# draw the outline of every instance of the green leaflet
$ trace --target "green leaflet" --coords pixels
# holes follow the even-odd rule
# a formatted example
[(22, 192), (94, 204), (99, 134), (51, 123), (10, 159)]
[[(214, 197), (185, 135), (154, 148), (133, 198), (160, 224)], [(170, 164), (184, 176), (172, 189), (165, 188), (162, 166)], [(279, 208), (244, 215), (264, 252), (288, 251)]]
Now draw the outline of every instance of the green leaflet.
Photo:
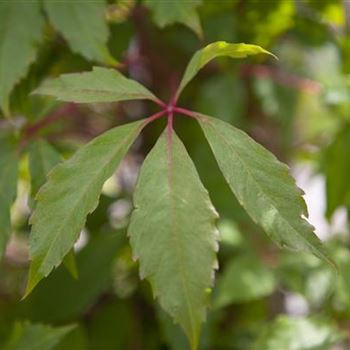
[(67, 334), (75, 328), (75, 325), (72, 325), (54, 328), (50, 326), (41, 324), (31, 324), (27, 322), (22, 323), (18, 322), (15, 323), (11, 334), (7, 342), (2, 349), (5, 350), (50, 350), (54, 348)]
[(28, 1), (29, 2), (5, 1), (0, 1), (0, 106), (6, 116), (9, 114), (9, 95), (14, 87), (26, 73), (29, 66), (35, 59), (36, 51), (36, 47), (42, 36), (43, 21), (40, 12), (38, 0)]
[(46, 82), (33, 93), (55, 96), (59, 100), (70, 102), (85, 103), (108, 102), (113, 102), (136, 99), (142, 99), (157, 100), (157, 98), (148, 90), (136, 81), (124, 77), (121, 73), (116, 70), (98, 67), (94, 67), (92, 71), (81, 73), (66, 74), (62, 75), (58, 78), (50, 80)]
[(332, 346), (344, 339), (345, 335), (341, 330), (337, 328), (335, 324), (329, 320), (315, 317), (297, 317), (279, 316), (257, 340), (253, 349), (256, 350), (281, 350), (328, 350), (332, 348)]
[(334, 265), (320, 241), (314, 233), (314, 229), (303, 217), (308, 215), (306, 205), (301, 195), (302, 191), (296, 187), (295, 181), (290, 175), (287, 166), (277, 160), (274, 155), (257, 143), (242, 131), (225, 122), (198, 113), (199, 122), (209, 143), (220, 168), (231, 189), (236, 196), (238, 200), (255, 222), (261, 225), (269, 236), (280, 246), (296, 250), (302, 250), (310, 252), (327, 262)]
[(146, 122), (142, 120), (111, 129), (79, 149), (73, 157), (55, 167), (50, 173), (47, 183), (41, 188), (36, 197), (37, 203), (35, 210), (31, 218), (32, 230), (30, 238), (30, 248), (31, 264), (26, 294), (30, 292), (41, 279), (49, 274), (53, 268), (58, 266), (64, 257), (72, 247), (85, 223), (86, 216), (96, 208), (103, 184), (113, 173)]
[[(31, 193), (33, 198), (39, 189), (46, 181), (47, 175), (51, 169), (61, 161), (61, 156), (46, 140), (40, 139), (39, 140), (35, 140), (31, 143), (29, 153), (29, 165), (31, 177)], [(75, 260), (74, 249), (71, 249), (64, 259), (64, 263), (66, 267), (73, 277), (77, 279), (78, 273)]]
[(144, 3), (153, 10), (154, 20), (158, 26), (163, 27), (175, 23), (183, 23), (191, 29), (200, 37), (203, 35), (199, 17), (196, 8), (203, 2), (200, 0), (178, 0), (174, 1), (154, 0), (145, 0)]
[(273, 272), (266, 267), (252, 254), (246, 254), (230, 260), (223, 273), (219, 278), (215, 290), (215, 297), (213, 302), (214, 308), (219, 308), (224, 307), (232, 303), (236, 303), (249, 302), (266, 296), (272, 294), (276, 287), (276, 282)]
[(165, 130), (143, 164), (134, 196), (135, 209), (132, 215), (128, 233), (135, 258), (140, 260), (140, 272), (141, 278), (147, 278), (151, 283), (154, 294), (158, 298), (161, 305), (186, 332), (193, 350), (197, 348), (201, 322), (205, 319), (205, 311), (208, 301), (208, 288), (212, 286), (214, 270), (217, 266), (215, 253), (217, 249), (217, 233), (214, 223), (218, 216), (190, 158), (184, 146), (175, 133), (171, 137)]
[(240, 43), (228, 43), (224, 41), (218, 41), (208, 45), (195, 53), (188, 64), (178, 90), (177, 93), (177, 98), (185, 87), (193, 78), (198, 72), (202, 68), (210, 61), (215, 58), (222, 56), (225, 56), (233, 58), (243, 58), (251, 55), (262, 54), (267, 54), (271, 55), (275, 57), (274, 55), (259, 46), (255, 45)]
[(15, 150), (11, 150), (6, 144), (4, 140), (0, 140), (0, 259), (3, 254), (8, 240), (11, 234), (11, 223), (10, 210), (12, 205), (15, 200), (17, 192), (17, 184), (18, 162), (18, 158)]
[(105, 1), (101, 0), (87, 1), (75, 1), (65, 0), (61, 1), (53, 0), (44, 0), (44, 5), (50, 20), (55, 28), (61, 33), (67, 41), (73, 51), (81, 54), (88, 59), (98, 61), (98, 62), (113, 65), (118, 62), (110, 55), (107, 46), (107, 42), (109, 33), (107, 24), (104, 17)]

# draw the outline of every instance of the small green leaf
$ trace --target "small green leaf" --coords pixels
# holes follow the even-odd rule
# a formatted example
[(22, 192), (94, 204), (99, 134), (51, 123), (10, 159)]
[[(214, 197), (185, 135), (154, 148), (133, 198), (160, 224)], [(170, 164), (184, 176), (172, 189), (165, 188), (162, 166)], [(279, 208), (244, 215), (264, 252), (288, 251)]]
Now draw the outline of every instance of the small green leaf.
[(103, 184), (113, 173), (135, 139), (145, 124), (143, 120), (113, 128), (90, 142), (78, 150), (72, 158), (56, 166), (50, 173), (47, 183), (41, 188), (36, 197), (37, 203), (35, 210), (31, 218), (32, 230), (30, 238), (30, 250), (31, 264), (26, 294), (30, 292), (41, 279), (49, 274), (53, 268), (58, 266), (72, 247), (83, 227), (87, 216), (96, 208)]
[(39, 2), (35, 0), (27, 2), (7, 1), (0, 1), (0, 105), (5, 115), (9, 115), (9, 95), (14, 87), (26, 73), (29, 66), (35, 59), (36, 53), (36, 47), (42, 37), (43, 21), (42, 17), (40, 13)]
[(195, 53), (188, 64), (185, 72), (180, 84), (179, 88), (177, 92), (177, 97), (179, 96), (184, 88), (193, 78), (198, 72), (202, 68), (210, 61), (217, 57), (224, 56), (234, 58), (243, 58), (251, 55), (262, 54), (268, 54), (276, 57), (272, 54), (259, 46), (255, 45), (240, 43), (228, 43), (224, 41), (219, 41), (210, 44)]
[(50, 326), (41, 324), (31, 324), (28, 322), (21, 323), (17, 322), (15, 324), (11, 334), (6, 344), (3, 349), (6, 350), (50, 350), (54, 348), (69, 332), (75, 328), (75, 325), (72, 325), (54, 328)]
[(178, 0), (174, 1), (154, 0), (145, 0), (145, 5), (147, 5), (151, 10), (152, 8), (154, 20), (159, 27), (164, 27), (171, 24), (176, 23), (183, 23), (195, 32), (199, 37), (203, 36), (202, 30), (199, 17), (196, 8), (203, 2), (200, 0)]
[(67, 41), (73, 51), (82, 55), (90, 60), (94, 60), (98, 62), (113, 65), (117, 62), (111, 55), (107, 47), (107, 42), (109, 34), (107, 24), (104, 17), (105, 1), (101, 0), (87, 1), (75, 1), (65, 0), (61, 1), (53, 0), (44, 0), (44, 6), (53, 25), (63, 36)]
[(255, 256), (249, 255), (243, 255), (231, 260), (225, 268), (223, 274), (219, 277), (216, 288), (214, 302), (213, 301), (214, 307), (219, 308), (224, 307), (232, 303), (236, 303), (247, 302), (261, 298), (271, 294), (274, 290), (276, 286), (276, 281), (272, 272), (261, 263)]
[(92, 71), (81, 73), (65, 74), (55, 79), (50, 80), (46, 82), (33, 93), (45, 95), (51, 95), (62, 101), (82, 103), (111, 102), (138, 99), (148, 99), (154, 101), (158, 99), (148, 90), (136, 81), (124, 77), (121, 73), (116, 70), (98, 67), (94, 67)]
[(18, 157), (15, 150), (12, 150), (5, 140), (0, 139), (0, 258), (2, 257), (8, 240), (11, 234), (11, 223), (10, 210), (12, 205), (15, 200), (17, 192), (17, 184), (18, 162)]
[(295, 181), (290, 175), (287, 166), (277, 160), (275, 156), (253, 140), (244, 132), (221, 120), (198, 114), (199, 122), (209, 143), (220, 168), (228, 184), (238, 200), (255, 222), (261, 225), (269, 236), (280, 246), (295, 250), (303, 250), (314, 254), (334, 266), (333, 262), (318, 238), (314, 233), (314, 228), (303, 218), (308, 216), (306, 205), (302, 197), (302, 191), (296, 186)]
[(344, 338), (345, 334), (340, 331), (331, 321), (315, 317), (297, 317), (279, 316), (258, 339), (253, 349), (258, 350), (264, 349), (265, 350), (328, 350), (332, 348), (332, 346), (339, 342)]
[(51, 169), (61, 161), (61, 157), (59, 153), (46, 141), (42, 139), (40, 140), (36, 140), (31, 143), (29, 151), (29, 166), (31, 177), (31, 193), (33, 198), (39, 189), (46, 181), (47, 175)]
[(158, 298), (162, 308), (172, 316), (174, 320), (182, 326), (190, 341), (192, 349), (197, 349), (200, 327), (205, 318), (208, 295), (207, 291), (212, 285), (214, 273), (216, 267), (217, 233), (214, 222), (218, 216), (190, 158), (184, 146), (175, 133), (171, 136), (164, 131), (158, 141), (147, 157), (142, 167), (134, 196), (135, 209), (132, 215), (128, 232), (135, 259), (140, 259), (140, 272), (141, 278), (146, 278), (150, 281), (154, 294)]

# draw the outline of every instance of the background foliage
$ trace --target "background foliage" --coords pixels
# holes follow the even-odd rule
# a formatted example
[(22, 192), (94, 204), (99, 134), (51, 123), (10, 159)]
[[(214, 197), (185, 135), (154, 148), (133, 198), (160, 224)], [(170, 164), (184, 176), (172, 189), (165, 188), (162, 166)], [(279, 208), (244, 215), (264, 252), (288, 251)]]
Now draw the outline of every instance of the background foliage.
[[(322, 228), (311, 219), (339, 267), (338, 276), (314, 256), (278, 249), (241, 208), (226, 184), (198, 125), (187, 118), (175, 118), (176, 131), (184, 142), (219, 213), (220, 246), (218, 271), (207, 321), (202, 329), (200, 349), (314, 350), (345, 349), (349, 348), (350, 284), (350, 262), (348, 217), (350, 205), (350, 117), (349, 73), (350, 69), (350, 2), (337, 0), (286, 0), (168, 1), (164, 0), (128, 1), (2, 1), (0, 6), (0, 250), (5, 252), (0, 267), (0, 347), (6, 349), (187, 349), (187, 342), (182, 332), (153, 300), (149, 284), (139, 279), (138, 266), (133, 260), (126, 234), (132, 208), (131, 200), (140, 164), (164, 126), (164, 121), (159, 120), (144, 130), (115, 174), (105, 184), (98, 208), (88, 218), (86, 227), (76, 245), (76, 262), (70, 256), (22, 302), (29, 266), (28, 257), (29, 217), (35, 205), (33, 197), (44, 182), (50, 169), (62, 159), (69, 158), (82, 144), (112, 127), (142, 118), (156, 112), (148, 101), (139, 101), (88, 105), (59, 102), (29, 94), (46, 79), (60, 74), (90, 70), (94, 65), (116, 67), (126, 75), (142, 83), (166, 101), (174, 93), (189, 59), (197, 49), (212, 41), (244, 42), (260, 45), (278, 56), (278, 61), (262, 56), (240, 60), (219, 59), (209, 64), (184, 92), (179, 104), (219, 118), (243, 129), (290, 166), (299, 180), (307, 173), (307, 184), (320, 178), (316, 201), (324, 204), (321, 212)], [(343, 226), (333, 225), (342, 217)], [(308, 205), (311, 212), (315, 203)], [(11, 223), (8, 214), (11, 206)]]

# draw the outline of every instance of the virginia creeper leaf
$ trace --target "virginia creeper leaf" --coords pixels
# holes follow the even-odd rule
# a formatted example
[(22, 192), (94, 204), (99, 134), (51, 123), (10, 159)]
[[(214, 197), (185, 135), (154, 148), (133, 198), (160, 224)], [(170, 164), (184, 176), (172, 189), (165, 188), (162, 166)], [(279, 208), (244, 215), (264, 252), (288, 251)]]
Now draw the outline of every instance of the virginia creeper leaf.
[(228, 43), (224, 41), (219, 41), (210, 44), (195, 53), (188, 64), (176, 95), (179, 96), (182, 91), (185, 87), (193, 78), (198, 72), (202, 68), (211, 60), (218, 57), (223, 56), (234, 58), (243, 58), (251, 55), (262, 54), (268, 54), (274, 56), (274, 55), (259, 46), (255, 45), (240, 43)]
[(34, 60), (36, 55), (36, 47), (42, 36), (43, 20), (41, 15), (38, 1), (34, 0), (29, 2), (5, 1), (0, 1), (0, 106), (5, 114), (9, 115), (9, 96), (13, 88), (26, 73), (29, 66)]
[(49, 274), (53, 268), (58, 266), (64, 257), (72, 247), (83, 227), (87, 216), (96, 208), (102, 187), (105, 181), (112, 175), (130, 146), (144, 125), (145, 121), (139, 121), (111, 129), (79, 149), (73, 157), (55, 167), (50, 173), (46, 184), (41, 188), (36, 197), (37, 205), (31, 218), (32, 230), (30, 238), (30, 250), (31, 264), (26, 294), (30, 292), (41, 279)]
[(203, 35), (199, 17), (196, 8), (203, 2), (200, 0), (179, 0), (175, 1), (153, 0), (145, 0), (145, 4), (152, 9), (153, 13), (154, 20), (158, 26), (163, 27), (177, 22), (182, 23), (189, 27), (191, 29), (200, 37)]
[(184, 146), (175, 133), (171, 135), (163, 132), (156, 144), (145, 160), (140, 173), (134, 196), (134, 209), (128, 231), (135, 259), (140, 259), (140, 276), (149, 280), (152, 286), (154, 294), (159, 300), (162, 307), (182, 326), (190, 341), (193, 350), (197, 348), (200, 326), (204, 319), (208, 296), (208, 289), (212, 286), (214, 271), (217, 265), (215, 253), (217, 249), (217, 233), (214, 222), (218, 216), (190, 158)]
[(143, 99), (156, 100), (157, 98), (148, 90), (136, 81), (124, 77), (121, 73), (116, 70), (99, 67), (94, 67), (92, 71), (81, 73), (65, 74), (55, 79), (50, 80), (46, 82), (33, 93), (55, 96), (59, 100), (70, 102), (84, 103), (111, 102), (136, 99)]
[(0, 140), (0, 259), (3, 254), (8, 240), (11, 234), (11, 225), (10, 210), (13, 203), (16, 197), (17, 191), (17, 182), (18, 162), (18, 158), (16, 152), (7, 145), (4, 140)]
[(111, 65), (116, 64), (116, 60), (112, 57), (107, 47), (107, 42), (109, 33), (107, 24), (104, 17), (105, 1), (101, 0), (87, 1), (73, 1), (65, 0), (61, 1), (53, 0), (45, 0), (44, 5), (50, 20), (55, 28), (60, 32), (67, 41), (73, 52), (79, 53), (88, 59)]
[(255, 222), (261, 225), (269, 236), (280, 246), (296, 250), (302, 250), (310, 252), (327, 262), (333, 264), (321, 242), (314, 233), (314, 228), (303, 218), (308, 216), (306, 205), (301, 195), (302, 191), (296, 187), (295, 181), (290, 175), (286, 165), (278, 161), (275, 156), (253, 140), (244, 132), (221, 120), (198, 114), (199, 122), (209, 143), (220, 168), (231, 189), (236, 196), (238, 200)]
[(17, 321), (14, 326), (11, 334), (6, 344), (3, 349), (6, 350), (49, 350), (54, 348), (71, 330), (75, 328), (75, 325), (63, 326), (54, 328), (50, 326), (41, 324), (31, 324), (28, 322), (21, 323)]

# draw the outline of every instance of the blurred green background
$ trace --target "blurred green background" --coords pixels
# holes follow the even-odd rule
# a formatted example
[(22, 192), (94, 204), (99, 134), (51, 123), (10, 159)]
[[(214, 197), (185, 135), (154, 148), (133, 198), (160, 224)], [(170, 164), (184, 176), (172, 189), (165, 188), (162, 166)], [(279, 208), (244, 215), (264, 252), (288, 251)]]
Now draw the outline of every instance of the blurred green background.
[[(179, 101), (179, 105), (225, 120), (243, 129), (290, 166), (299, 186), (305, 191), (312, 223), (339, 266), (338, 276), (314, 256), (279, 250), (248, 217), (228, 189), (198, 125), (187, 117), (175, 116), (175, 127), (191, 155), (219, 213), (220, 245), (219, 260), (220, 264), (207, 321), (203, 327), (200, 348), (216, 350), (341, 350), (350, 349), (350, 244), (349, 221), (350, 197), (350, 0), (178, 0), (177, 5), (190, 14), (191, 20), (183, 20), (183, 14), (175, 13), (170, 0), (130, 1), (104, 2), (105, 17), (109, 30), (108, 48), (114, 58), (122, 62), (121, 71), (151, 89), (166, 102), (177, 86), (188, 61), (195, 51), (208, 43), (219, 40), (257, 44), (274, 53), (280, 59), (257, 57), (241, 60), (219, 59), (209, 64), (187, 88)], [(15, 86), (10, 99), (12, 118), (0, 117), (0, 135), (17, 139), (22, 151), (17, 199), (12, 209), (13, 234), (0, 265), (0, 349), (110, 350), (187, 349), (187, 343), (181, 331), (159, 307), (153, 297), (148, 283), (139, 279), (137, 264), (133, 262), (125, 233), (132, 207), (132, 194), (140, 165), (164, 126), (164, 121), (160, 120), (146, 128), (115, 175), (105, 184), (98, 208), (90, 217), (76, 245), (78, 280), (63, 265), (46, 278), (27, 299), (21, 301), (29, 267), (27, 242), (30, 229), (28, 219), (34, 204), (32, 197), (45, 179), (45, 174), (34, 176), (36, 166), (33, 160), (38, 142), (45, 143), (49, 161), (54, 163), (57, 157), (67, 158), (81, 145), (110, 127), (148, 116), (157, 111), (150, 103), (141, 101), (87, 106), (56, 102), (51, 99), (29, 95), (44, 79), (64, 73), (84, 71), (99, 63), (75, 53), (43, 13), (45, 20), (43, 39), (38, 46), (38, 53), (26, 76)], [(38, 344), (30, 348), (31, 341), (43, 337), (53, 340), (43, 345)], [(87, 2), (75, 1), (83, 7)]]

